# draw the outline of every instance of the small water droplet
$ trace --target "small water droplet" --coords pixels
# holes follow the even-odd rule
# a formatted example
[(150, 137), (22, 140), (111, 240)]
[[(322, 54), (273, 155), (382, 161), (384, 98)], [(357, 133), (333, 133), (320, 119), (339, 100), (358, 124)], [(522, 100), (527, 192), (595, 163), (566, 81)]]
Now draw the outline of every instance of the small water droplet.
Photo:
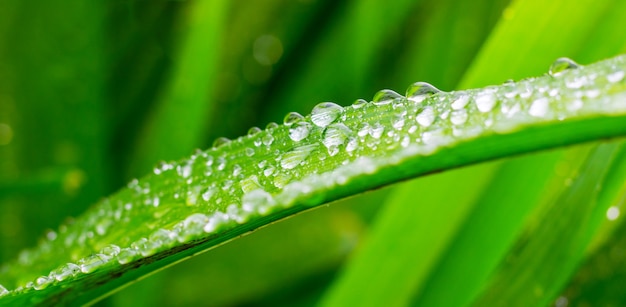
[(287, 126), (291, 126), (291, 125), (300, 121), (304, 119), (304, 117), (300, 114), (296, 112), (289, 112), (284, 118), (284, 124)]
[(422, 109), (420, 113), (416, 116), (416, 119), (417, 123), (423, 127), (429, 127), (434, 121), (436, 117), (434, 109), (430, 106), (426, 106), (426, 107)]
[(223, 137), (219, 137), (213, 141), (213, 147), (217, 148), (225, 145), (230, 143), (231, 141), (230, 139)]
[(619, 216), (620, 215), (620, 211), (619, 207), (614, 206), (610, 206), (612, 207), (609, 207), (606, 213), (606, 215), (608, 220), (612, 221), (616, 220)]
[(100, 254), (111, 257), (116, 256), (119, 254), (120, 250), (121, 250), (119, 246), (112, 244), (106, 246), (100, 250)]
[(277, 128), (278, 126), (278, 124), (274, 122), (271, 122), (267, 124), (266, 127), (267, 130)]
[(251, 127), (248, 131), (248, 135), (251, 136), (253, 136), (257, 134), (262, 131), (260, 128), (256, 127)]
[(268, 166), (268, 167), (263, 170), (264, 176), (268, 177), (275, 173), (275, 167), (271, 165)]
[(246, 193), (262, 188), (260, 184), (256, 175), (253, 175), (240, 181), (240, 185), (243, 192)]
[(367, 105), (368, 102), (366, 100), (362, 99), (357, 99), (352, 105), (354, 109), (358, 109), (363, 107), (363, 106)]
[(296, 123), (289, 128), (289, 135), (290, 139), (296, 142), (298, 142), (304, 139), (309, 135), (312, 126), (309, 122), (303, 121), (301, 121)]
[(236, 177), (240, 175), (242, 171), (242, 167), (240, 165), (236, 164), (233, 167), (233, 177)]
[(379, 91), (374, 95), (373, 99), (373, 103), (377, 105), (385, 105), (390, 103), (396, 100), (402, 100), (406, 98), (392, 90), (386, 89), (384, 89)]
[(553, 76), (557, 76), (569, 69), (574, 69), (580, 67), (580, 65), (570, 59), (565, 57), (561, 57), (561, 58), (556, 59), (551, 65), (549, 69), (549, 74)]
[(183, 165), (178, 165), (176, 168), (176, 170), (179, 176), (180, 176), (183, 178), (187, 178), (191, 176), (192, 170), (192, 165), (191, 163), (187, 163)]
[(350, 138), (347, 143), (346, 146), (346, 150), (347, 152), (351, 152), (357, 149), (358, 147), (358, 139), (354, 138)]
[(537, 99), (531, 104), (531, 105), (528, 111), (531, 116), (538, 117), (543, 117), (548, 113), (549, 109), (549, 101), (546, 97), (542, 97)]
[(4, 296), (5, 295), (9, 294), (9, 292), (4, 286), (0, 285), (0, 297)]
[(454, 110), (458, 110), (463, 108), (469, 103), (470, 97), (470, 96), (466, 94), (462, 94), (457, 97), (454, 100), (451, 104), (451, 108)]
[(203, 214), (199, 213), (194, 213), (186, 218), (182, 223), (183, 230), (179, 233), (179, 237), (177, 237), (177, 240), (182, 243), (186, 242), (195, 237), (203, 233), (205, 225), (209, 222), (209, 217)]
[(624, 79), (625, 73), (623, 70), (618, 70), (616, 71), (611, 73), (606, 76), (607, 80), (612, 83), (616, 83), (621, 81)]
[(248, 147), (248, 148), (245, 149), (245, 152), (246, 156), (251, 157), (255, 154), (255, 153), (254, 149)]
[(48, 286), (55, 280), (46, 276), (41, 276), (36, 279), (33, 287), (37, 290), (42, 290), (48, 287)]
[(322, 143), (329, 149), (332, 147), (336, 147), (344, 144), (344, 143), (347, 138), (352, 132), (348, 127), (340, 123), (336, 123), (338, 124), (333, 124), (329, 126), (324, 132)]
[(101, 254), (94, 254), (92, 255), (87, 257), (79, 260), (78, 264), (80, 268), (80, 270), (84, 273), (90, 273), (94, 271), (100, 267), (106, 264), (109, 259), (110, 258), (105, 255)]
[(340, 115), (343, 110), (341, 106), (331, 102), (325, 102), (317, 104), (312, 110), (311, 115), (311, 120), (315, 125), (323, 128), (327, 126), (336, 120)]
[(54, 271), (51, 275), (53, 275), (56, 280), (61, 281), (62, 281), (70, 277), (71, 277), (75, 276), (81, 272), (81, 270), (79, 266), (73, 263), (67, 263), (58, 269)]
[(300, 146), (295, 148), (288, 152), (283, 155), (280, 160), (280, 164), (283, 169), (292, 169), (301, 164), (310, 154), (313, 150), (317, 149), (318, 145), (316, 144), (310, 144), (308, 145)]
[(406, 92), (406, 97), (410, 100), (417, 103), (421, 102), (430, 96), (442, 92), (432, 85), (426, 82), (416, 82), (409, 86)]
[(460, 109), (452, 112), (450, 116), (450, 120), (452, 124), (457, 125), (461, 125), (465, 123), (467, 121), (468, 117), (467, 110), (465, 109)]
[(494, 107), (496, 103), (496, 98), (494, 94), (490, 93), (481, 93), (483, 94), (479, 94), (475, 99), (475, 102), (477, 107), (480, 112), (485, 113), (491, 111)]
[(369, 132), (370, 136), (371, 136), (376, 139), (379, 139), (382, 135), (384, 133), (385, 127), (379, 123), (377, 122), (370, 127)]
[(273, 143), (274, 139), (274, 138), (271, 133), (267, 132), (263, 136), (261, 140), (264, 145), (269, 146)]

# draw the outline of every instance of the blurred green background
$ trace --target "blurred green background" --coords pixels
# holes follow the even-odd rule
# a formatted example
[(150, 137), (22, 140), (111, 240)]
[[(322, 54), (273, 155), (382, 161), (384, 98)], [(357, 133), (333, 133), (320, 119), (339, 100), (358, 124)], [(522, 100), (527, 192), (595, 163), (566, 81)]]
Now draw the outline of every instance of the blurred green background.
[[(307, 113), (318, 102), (333, 101), (346, 106), (359, 97), (369, 99), (378, 89), (389, 88), (402, 93), (411, 82), (428, 81), (443, 90), (499, 84), (508, 79), (542, 75), (555, 58), (568, 55), (584, 64), (626, 52), (626, 4), (621, 1), (521, 1), (491, 0), (392, 1), (268, 0), (242, 1), (198, 0), (180, 1), (144, 0), (82, 1), (75, 0), (31, 2), (8, 0), (0, 2), (0, 263), (16, 258), (20, 249), (34, 245), (44, 234), (133, 179), (147, 173), (161, 160), (175, 160), (191, 154), (195, 148), (209, 148), (216, 137), (236, 138), (252, 127), (280, 121), (288, 111)], [(380, 211), (395, 204), (445, 206), (452, 211), (423, 209), (415, 214), (436, 214), (421, 237), (440, 236), (433, 250), (445, 249), (456, 232), (492, 185), (492, 177), (507, 181), (514, 190), (518, 177), (505, 173), (497, 162), (421, 179), (361, 195), (289, 219), (156, 274), (103, 301), (99, 305), (307, 305), (317, 302), (342, 269), (344, 261), (368, 238), (379, 218), (391, 215)], [(460, 201), (445, 195), (447, 188), (462, 179), (473, 181)], [(442, 255), (425, 256), (420, 273), (426, 278)], [(535, 163), (516, 159), (505, 163)], [(540, 191), (551, 179), (541, 179)], [(415, 254), (429, 246), (414, 246)], [(531, 156), (530, 160), (545, 161), (543, 157)], [(515, 207), (517, 199), (504, 199)], [(555, 175), (550, 167), (545, 178)]]

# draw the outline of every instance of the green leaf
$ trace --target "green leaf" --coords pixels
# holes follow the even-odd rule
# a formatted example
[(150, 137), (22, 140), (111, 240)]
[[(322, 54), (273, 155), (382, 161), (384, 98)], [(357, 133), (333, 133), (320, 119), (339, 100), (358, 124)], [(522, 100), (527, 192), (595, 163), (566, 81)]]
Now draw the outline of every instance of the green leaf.
[(331, 103), (321, 103), (305, 118), (289, 113), (284, 124), (262, 131), (252, 130), (250, 134), (180, 161), (162, 164), (155, 168), (153, 174), (131, 182), (127, 187), (94, 207), (84, 215), (53, 233), (36, 248), (22, 253), (17, 261), (0, 269), (0, 279), (10, 291), (2, 297), (2, 303), (74, 302), (87, 303), (129, 282), (277, 220), (321, 204), (412, 177), (509, 155), (626, 134), (626, 81), (624, 75), (626, 55), (584, 67), (513, 83), (459, 92), (436, 92), (430, 85), (417, 83), (409, 87), (407, 98), (387, 90), (380, 91), (371, 103), (365, 102), (344, 108)]

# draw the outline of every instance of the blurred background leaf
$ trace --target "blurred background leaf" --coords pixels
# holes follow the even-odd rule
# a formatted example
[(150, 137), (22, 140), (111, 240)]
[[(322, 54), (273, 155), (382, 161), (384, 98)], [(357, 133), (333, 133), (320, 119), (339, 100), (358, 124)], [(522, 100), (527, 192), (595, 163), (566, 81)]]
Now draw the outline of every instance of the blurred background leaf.
[[(568, 55), (584, 64), (625, 52), (624, 22), (625, 2), (613, 0), (580, 2), (523, 0), (457, 1), (391, 1), (267, 0), (245, 1), (203, 0), (176, 1), (116, 0), (105, 3), (90, 3), (74, 0), (28, 4), (15, 0), (0, 2), (0, 263), (13, 258), (69, 216), (76, 216), (100, 198), (120, 188), (133, 177), (141, 176), (160, 160), (178, 159), (198, 148), (206, 148), (219, 136), (233, 138), (246, 133), (248, 128), (282, 120), (286, 111), (308, 112), (319, 101), (334, 101), (345, 106), (358, 97), (369, 99), (377, 89), (390, 88), (401, 92), (413, 81), (427, 81), (444, 90), (482, 86), (544, 73), (555, 58)], [(470, 167), (401, 184), (334, 203), (329, 207), (301, 215), (156, 274), (99, 303), (103, 306), (157, 303), (161, 305), (311, 305), (321, 300), (332, 304), (334, 297), (362, 294), (377, 272), (388, 274), (401, 257), (406, 263), (421, 262), (407, 270), (407, 263), (398, 267), (399, 275), (388, 275), (393, 292), (384, 287), (365, 292), (388, 303), (430, 305), (442, 297), (460, 299), (455, 303), (496, 303), (484, 289), (505, 293), (487, 286), (489, 279), (516, 271), (503, 262), (529, 233), (563, 208), (553, 204), (558, 195), (578, 192), (567, 185), (583, 165), (598, 165), (586, 157), (593, 148), (583, 146)], [(572, 213), (571, 222), (593, 217), (599, 224), (571, 243), (578, 246), (577, 258), (563, 274), (569, 276), (581, 260), (583, 267), (556, 302), (625, 302), (618, 286), (624, 274), (611, 268), (622, 267), (626, 257), (620, 246), (623, 223), (618, 213), (610, 219), (600, 210)], [(597, 202), (608, 208), (622, 208), (624, 179), (611, 171), (602, 179), (609, 192), (599, 192)], [(456, 296), (443, 293), (449, 281), (472, 275), (463, 291)], [(404, 252), (390, 259), (394, 245)], [(497, 230), (501, 237), (488, 236)]]

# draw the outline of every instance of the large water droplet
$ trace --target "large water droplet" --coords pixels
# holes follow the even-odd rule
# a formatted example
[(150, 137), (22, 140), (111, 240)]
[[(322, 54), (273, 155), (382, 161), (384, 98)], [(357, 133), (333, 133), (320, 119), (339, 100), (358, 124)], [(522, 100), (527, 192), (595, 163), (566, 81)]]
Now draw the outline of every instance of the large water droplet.
[(436, 116), (434, 110), (431, 106), (426, 106), (426, 107), (422, 109), (420, 113), (416, 116), (416, 120), (420, 126), (424, 127), (429, 127), (434, 121)]
[(296, 142), (298, 142), (306, 138), (309, 134), (312, 126), (309, 122), (305, 121), (301, 121), (292, 125), (289, 129), (289, 135), (290, 139)]
[(301, 146), (295, 148), (288, 152), (283, 155), (280, 160), (280, 164), (283, 169), (292, 169), (301, 164), (310, 154), (314, 150), (319, 146), (316, 144), (311, 144), (307, 145)]
[(549, 74), (553, 76), (557, 76), (565, 71), (569, 69), (572, 69), (580, 67), (580, 65), (570, 59), (565, 57), (561, 57), (561, 58), (556, 59), (552, 64), (549, 69)]
[(384, 89), (379, 91), (374, 95), (373, 99), (373, 103), (377, 105), (385, 105), (390, 103), (394, 101), (395, 100), (401, 100), (405, 98), (396, 92), (392, 90), (386, 89)]
[(284, 123), (286, 126), (290, 126), (304, 119), (304, 117), (300, 114), (296, 112), (289, 112), (284, 118)]
[(9, 292), (4, 286), (0, 285), (0, 297), (1, 297), (8, 294)]
[(406, 97), (410, 100), (414, 102), (420, 102), (430, 96), (442, 92), (432, 85), (426, 82), (416, 82), (409, 86), (406, 92)]
[(341, 106), (331, 102), (324, 102), (318, 104), (312, 109), (311, 116), (311, 121), (317, 126), (322, 127), (326, 127), (338, 118), (343, 110)]

